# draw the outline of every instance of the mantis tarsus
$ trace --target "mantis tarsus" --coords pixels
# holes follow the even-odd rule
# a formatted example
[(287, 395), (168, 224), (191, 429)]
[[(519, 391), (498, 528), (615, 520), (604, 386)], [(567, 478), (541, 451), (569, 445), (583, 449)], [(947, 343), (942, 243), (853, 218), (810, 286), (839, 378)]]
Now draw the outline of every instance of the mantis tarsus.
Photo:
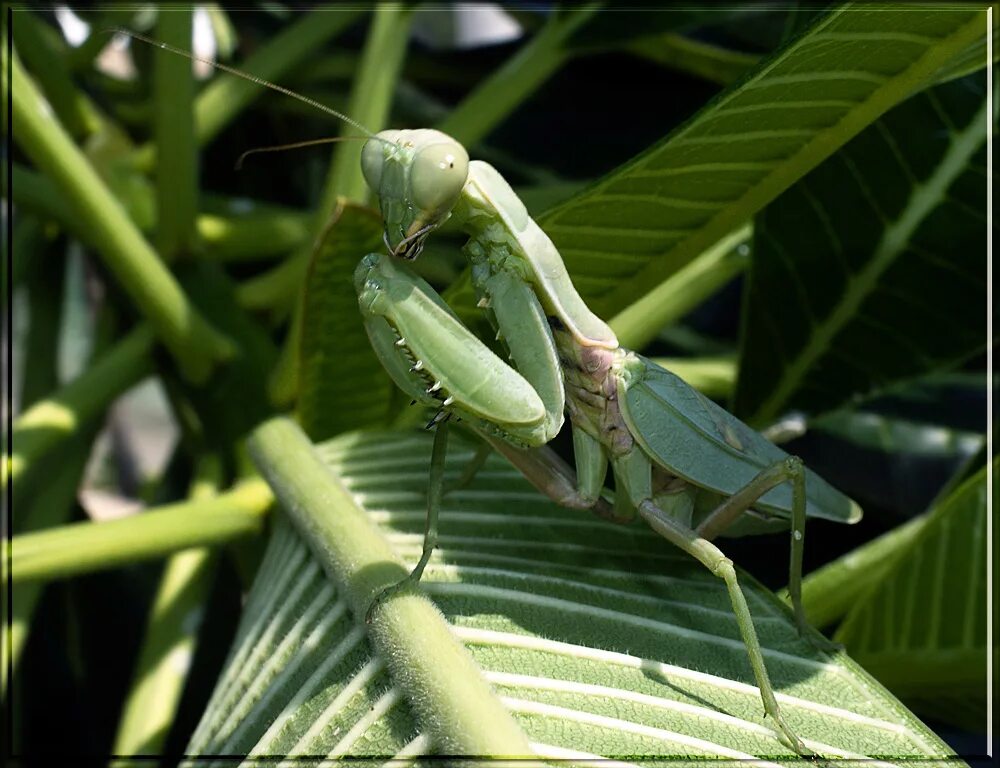
[[(695, 557), (726, 585), (764, 706), (786, 742), (801, 755), (809, 751), (784, 721), (767, 674), (753, 622), (731, 561), (710, 540), (721, 533), (736, 534), (792, 526), (789, 590), (797, 624), (808, 639), (819, 642), (806, 623), (799, 594), (805, 519), (809, 515), (849, 523), (861, 518), (858, 506), (780, 449), (664, 369), (620, 346), (612, 330), (586, 306), (574, 287), (558, 251), (499, 173), (485, 162), (471, 161), (460, 143), (436, 130), (371, 132), (362, 153), (362, 170), (383, 211), (386, 253), (369, 253), (354, 272), (359, 305), (373, 349), (396, 384), (418, 403), (438, 409), (429, 487), (427, 529), (421, 558), (409, 577), (382, 593), (371, 606), (369, 617), (393, 592), (418, 581), (435, 547), (449, 415), (457, 414), (514, 463), (541, 490), (562, 505), (593, 509), (623, 522), (639, 516), (666, 539)], [(465, 248), (479, 300), (506, 346), (512, 367), (464, 327), (434, 290), (403, 263), (418, 257), (428, 236), (450, 217), (471, 237)], [(568, 413), (573, 431), (575, 474), (545, 445), (559, 432)], [(601, 497), (609, 464), (616, 484), (613, 508)], [(278, 88), (360, 128), (353, 120), (282, 88)], [(272, 84), (225, 66), (221, 69), (267, 86)], [(159, 47), (193, 58), (189, 53), (127, 32)]]

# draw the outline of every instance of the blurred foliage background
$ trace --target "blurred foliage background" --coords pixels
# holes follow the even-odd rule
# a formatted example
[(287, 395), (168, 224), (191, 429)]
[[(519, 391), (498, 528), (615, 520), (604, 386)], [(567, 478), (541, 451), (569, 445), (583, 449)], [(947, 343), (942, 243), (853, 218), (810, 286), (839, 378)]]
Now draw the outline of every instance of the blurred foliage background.
[[(571, 253), (588, 225), (599, 248), (617, 249), (622, 239), (590, 210), (614, 184), (621, 195), (670, 195), (670, 186), (642, 188), (628, 161), (638, 155), (670, 168), (662, 139), (701, 120), (708, 134), (727, 130), (710, 109), (833, 10), (817, 6), (778, 10), (750, 4), (719, 10), (599, 12), (592, 8), (395, 8), (300, 12), (275, 3), (235, 12), (207, 3), (190, 12), (127, 8), (15, 10), (3, 20), (20, 61), (69, 138), (64, 147), (16, 110), (7, 150), (11, 231), (4, 253), (5, 342), (12, 364), (4, 421), (14, 420), (10, 529), (16, 537), (47, 529), (64, 537), (37, 540), (38, 572), (16, 584), (5, 661), (5, 706), (13, 724), (12, 750), (25, 755), (128, 753), (136, 743), (169, 754), (182, 754), (222, 666), (264, 546), (270, 497), (246, 457), (242, 439), (261, 418), (291, 408), (316, 441), (359, 427), (413, 423), (358, 337), (338, 330), (355, 309), (347, 271), (381, 240), (376, 219), (350, 207), (312, 266), (313, 242), (340, 200), (369, 203), (357, 168), (360, 141), (260, 154), (233, 165), (247, 151), (355, 132), (307, 105), (211, 69), (192, 62), (108, 31), (120, 25), (262, 76), (379, 129), (384, 126), (441, 126), (501, 171), (556, 239), (584, 296), (631, 341), (777, 440), (862, 504), (867, 517), (855, 527), (816, 526), (806, 551), (806, 573), (834, 563), (806, 585), (816, 623), (841, 626), (838, 639), (961, 753), (977, 752), (983, 737), (985, 679), (964, 659), (962, 682), (940, 657), (936, 688), (913, 684), (886, 660), (878, 623), (907, 591), (984, 606), (985, 564), (943, 588), (918, 581), (936, 557), (943, 571), (984, 546), (986, 397), (985, 138), (979, 136), (986, 84), (981, 33), (844, 136), (755, 207), (737, 208), (742, 190), (708, 175), (688, 181), (734, 220), (713, 237), (707, 214), (689, 226), (707, 232), (703, 249), (654, 242), (627, 271)], [(747, 164), (787, 161), (795, 147), (769, 150), (753, 131), (832, 131), (822, 115), (780, 112), (789, 92), (777, 92), (774, 109), (746, 110), (739, 119), (746, 143), (717, 159)], [(443, 232), (416, 266), (476, 328), (457, 235)], [(729, 556), (773, 589), (787, 577), (787, 541), (781, 536), (727, 542)], [(91, 541), (75, 522), (142, 519), (152, 509), (169, 513), (160, 529), (138, 527)], [(667, 231), (683, 216), (644, 212), (632, 199), (606, 215)], [(170, 657), (178, 662), (154, 694), (163, 706), (144, 709), (140, 680)], [(829, 78), (806, 83), (815, 100), (850, 100), (832, 63)], [(868, 544), (862, 569), (844, 571), (842, 556)], [(886, 59), (839, 63), (844, 71), (895, 65)], [(920, 545), (922, 568), (907, 576), (904, 558)], [(782, 357), (797, 360), (798, 375), (784, 376)], [(943, 525), (953, 531), (947, 545), (931, 534)]]

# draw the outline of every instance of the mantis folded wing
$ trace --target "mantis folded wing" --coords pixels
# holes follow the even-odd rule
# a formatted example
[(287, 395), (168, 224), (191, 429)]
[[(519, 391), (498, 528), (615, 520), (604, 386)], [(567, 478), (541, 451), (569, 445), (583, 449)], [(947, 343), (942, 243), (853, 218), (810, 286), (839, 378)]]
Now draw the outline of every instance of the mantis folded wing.
[[(620, 346), (612, 330), (586, 306), (574, 287), (558, 251), (495, 168), (469, 159), (462, 145), (437, 130), (385, 131), (368, 140), (361, 157), (365, 179), (379, 198), (385, 224), (384, 237), (389, 254), (368, 254), (354, 273), (359, 304), (373, 348), (396, 383), (416, 401), (439, 409), (425, 543), (422, 559), (408, 579), (381, 595), (372, 610), (394, 591), (419, 579), (433, 547), (442, 480), (440, 471), (446, 437), (442, 421), (454, 412), (507, 454), (518, 457), (520, 469), (556, 501), (579, 507), (598, 506), (609, 465), (617, 488), (612, 517), (624, 521), (638, 515), (665, 538), (694, 557), (725, 582), (766, 711), (788, 744), (802, 755), (809, 751), (783, 720), (768, 677), (754, 626), (731, 561), (709, 540), (723, 531), (770, 529), (791, 523), (792, 536), (789, 590), (800, 632), (808, 632), (800, 597), (802, 547), (806, 515), (855, 523), (861, 508), (787, 454), (668, 372)], [(399, 261), (417, 258), (429, 233), (452, 216), (471, 238), (465, 248), (479, 300), (508, 348), (511, 365), (499, 358), (457, 320), (437, 294)], [(566, 412), (572, 425), (577, 481), (575, 492), (565, 493), (569, 474), (553, 465), (542, 447), (558, 433)]]

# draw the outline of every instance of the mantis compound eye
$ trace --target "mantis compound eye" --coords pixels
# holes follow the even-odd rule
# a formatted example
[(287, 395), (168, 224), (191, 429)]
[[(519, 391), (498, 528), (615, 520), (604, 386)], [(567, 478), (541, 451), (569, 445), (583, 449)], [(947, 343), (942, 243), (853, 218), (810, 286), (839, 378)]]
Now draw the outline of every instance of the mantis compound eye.
[(361, 162), (363, 175), (370, 189), (377, 195), (382, 193), (380, 188), (386, 157), (387, 146), (395, 145), (400, 137), (404, 132), (399, 130), (385, 130), (376, 134), (365, 143), (362, 149)]
[(456, 142), (450, 140), (428, 145), (419, 151), (414, 158), (410, 174), (411, 200), (415, 207), (426, 214), (439, 214), (450, 210), (458, 198), (467, 179), (469, 160), (466, 150)]
[(362, 148), (361, 161), (363, 176), (370, 189), (378, 195), (383, 166), (385, 161), (382, 141), (373, 138), (368, 140)]

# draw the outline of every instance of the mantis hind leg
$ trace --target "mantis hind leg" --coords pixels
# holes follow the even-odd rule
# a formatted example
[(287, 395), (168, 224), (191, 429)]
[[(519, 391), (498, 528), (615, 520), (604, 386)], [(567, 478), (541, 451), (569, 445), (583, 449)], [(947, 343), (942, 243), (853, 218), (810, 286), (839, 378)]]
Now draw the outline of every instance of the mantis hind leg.
[(738, 583), (735, 569), (731, 560), (711, 542), (701, 537), (694, 531), (678, 522), (661, 510), (647, 498), (636, 504), (639, 513), (655, 531), (669, 541), (694, 557), (725, 583), (743, 642), (746, 648), (753, 673), (760, 692), (766, 715), (772, 719), (788, 746), (801, 755), (811, 755), (812, 753), (786, 723), (780, 711), (765, 665), (759, 641), (745, 597)]
[[(738, 583), (736, 572), (732, 562), (718, 547), (683, 522), (683, 518), (664, 510), (653, 501), (652, 484), (652, 466), (649, 459), (640, 450), (636, 449), (615, 459), (613, 465), (617, 486), (626, 492), (641, 517), (661, 536), (699, 561), (714, 575), (722, 579), (726, 586), (737, 623), (764, 706), (765, 714), (771, 718), (787, 745), (801, 756), (812, 754), (784, 720), (779, 708), (763, 657), (760, 644), (745, 597)], [(676, 511), (683, 512), (683, 505), (675, 501)]]
[(444, 487), (443, 480), (447, 447), (449, 425), (447, 418), (437, 422), (432, 450), (429, 485), (427, 499), (427, 513), (425, 523), (424, 540), (420, 559), (409, 575), (384, 590), (373, 600), (366, 613), (365, 622), (370, 623), (375, 611), (384, 601), (413, 584), (418, 583), (426, 566), (436, 547), (438, 539), (438, 521)]
[(732, 524), (768, 491), (784, 482), (790, 483), (792, 487), (791, 544), (788, 591), (799, 634), (816, 648), (826, 651), (842, 650), (842, 646), (822, 636), (809, 625), (802, 603), (801, 588), (806, 516), (805, 471), (801, 460), (797, 457), (790, 456), (761, 471), (754, 479), (735, 494), (726, 499), (700, 523), (695, 532), (710, 541)]

